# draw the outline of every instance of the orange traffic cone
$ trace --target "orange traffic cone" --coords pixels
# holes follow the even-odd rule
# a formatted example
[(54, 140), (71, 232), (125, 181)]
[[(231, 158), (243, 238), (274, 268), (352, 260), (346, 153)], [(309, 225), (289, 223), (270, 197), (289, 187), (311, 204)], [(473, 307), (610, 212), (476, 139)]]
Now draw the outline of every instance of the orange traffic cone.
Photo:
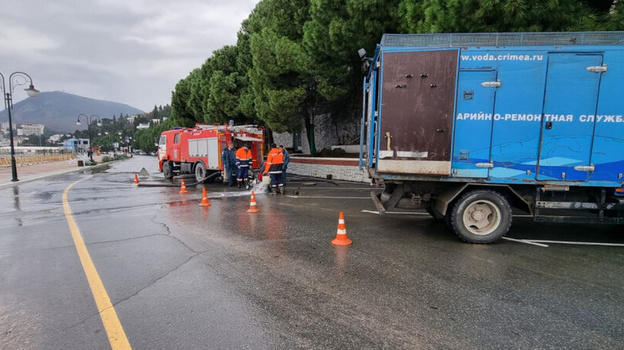
[(198, 205), (204, 207), (211, 206), (211, 204), (208, 199), (207, 194), (205, 187), (203, 188), (202, 189), (202, 199), (200, 204)]
[(352, 242), (347, 236), (346, 229), (343, 212), (340, 212), (336, 238), (331, 241), (332, 244), (337, 245), (348, 245), (352, 244)]
[(185, 185), (185, 181), (183, 178), (181, 181), (181, 189), (179, 193), (184, 194), (188, 193), (188, 192)]
[(134, 184), (137, 185), (139, 184), (138, 174), (135, 173), (134, 178)]
[(258, 213), (259, 211), (259, 210), (256, 203), (254, 191), (251, 192), (251, 197), (250, 208), (246, 211), (249, 213)]

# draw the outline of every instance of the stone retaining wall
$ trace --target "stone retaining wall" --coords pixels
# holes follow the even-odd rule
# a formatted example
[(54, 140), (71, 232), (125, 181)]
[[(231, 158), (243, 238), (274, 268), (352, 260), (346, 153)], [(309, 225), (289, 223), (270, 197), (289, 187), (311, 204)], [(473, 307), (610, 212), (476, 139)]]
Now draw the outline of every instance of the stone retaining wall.
[(327, 175), (331, 175), (332, 179), (337, 180), (344, 180), (358, 182), (370, 182), (367, 172), (359, 169), (359, 160), (355, 159), (335, 158), (313, 157), (296, 157), (291, 155), (289, 164), (287, 169), (287, 173), (322, 178), (327, 178)]

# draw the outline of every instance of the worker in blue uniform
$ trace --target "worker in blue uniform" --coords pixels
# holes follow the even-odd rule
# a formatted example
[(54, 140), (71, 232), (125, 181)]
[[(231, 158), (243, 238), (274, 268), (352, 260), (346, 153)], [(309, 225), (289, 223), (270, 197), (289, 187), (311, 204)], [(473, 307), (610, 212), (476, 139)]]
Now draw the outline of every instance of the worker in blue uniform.
[(226, 174), (228, 180), (228, 184), (230, 187), (234, 185), (234, 182), (236, 178), (236, 173), (237, 169), (236, 162), (236, 150), (234, 146), (233, 142), (228, 142), (226, 148), (224, 148), (221, 157), (224, 169), (224, 173)]

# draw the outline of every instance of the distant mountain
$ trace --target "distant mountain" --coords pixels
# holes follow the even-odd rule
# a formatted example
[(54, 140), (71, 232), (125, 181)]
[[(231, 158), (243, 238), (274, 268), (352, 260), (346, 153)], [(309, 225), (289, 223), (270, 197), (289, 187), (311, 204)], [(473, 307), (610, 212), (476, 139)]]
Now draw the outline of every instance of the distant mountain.
[[(86, 124), (82, 118), (83, 124), (80, 126), (76, 125), (76, 121), (79, 114), (96, 115), (102, 118), (112, 118), (114, 115), (119, 117), (120, 113), (131, 115), (140, 114), (144, 112), (136, 108), (124, 104), (108, 101), (93, 99), (56, 91), (58, 92), (42, 92), (32, 98), (27, 98), (15, 104), (12, 113), (12, 119), (14, 123), (19, 124), (28, 123), (43, 124), (48, 129), (63, 133), (68, 132), (72, 132), (78, 129), (86, 129)], [(5, 109), (0, 114), (0, 120), (4, 122), (8, 122), (8, 115)]]

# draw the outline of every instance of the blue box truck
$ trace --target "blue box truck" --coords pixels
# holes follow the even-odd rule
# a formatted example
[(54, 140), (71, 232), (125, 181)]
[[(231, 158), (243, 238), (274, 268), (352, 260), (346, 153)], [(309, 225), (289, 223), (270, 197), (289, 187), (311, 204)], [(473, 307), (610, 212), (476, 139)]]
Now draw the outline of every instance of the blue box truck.
[(425, 209), (433, 216), (444, 220), (462, 240), (473, 243), (492, 243), (504, 236), (511, 226), (512, 212), (529, 214), (537, 222), (597, 223), (618, 224), (624, 223), (624, 32), (568, 32), (552, 33), (385, 34), (371, 59), (360, 53), (369, 68), (364, 80), (360, 162), (375, 182), (385, 188), (381, 194), (372, 193), (373, 201), (381, 213), (396, 208), (408, 210)]

